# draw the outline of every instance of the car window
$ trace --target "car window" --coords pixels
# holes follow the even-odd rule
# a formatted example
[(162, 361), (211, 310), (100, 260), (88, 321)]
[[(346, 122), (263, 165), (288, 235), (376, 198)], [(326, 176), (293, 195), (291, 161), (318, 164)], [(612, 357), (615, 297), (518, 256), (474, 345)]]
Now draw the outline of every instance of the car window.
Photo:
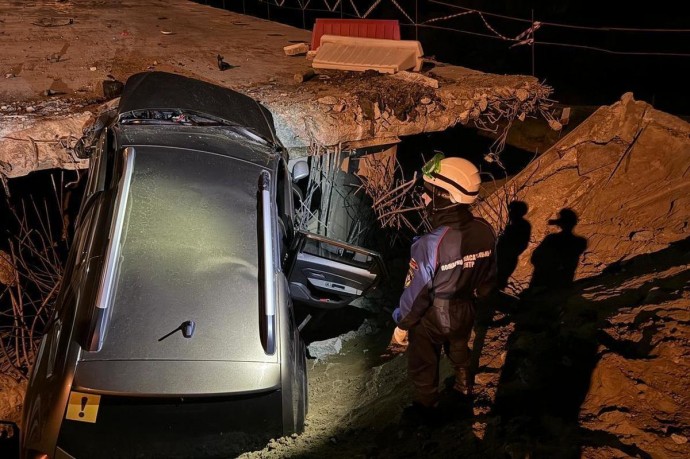
[(340, 246), (316, 239), (306, 239), (305, 244), (302, 250), (305, 253), (329, 259), (347, 264), (353, 266), (365, 269), (372, 269), (374, 266), (374, 257), (363, 251), (359, 252), (345, 247)]

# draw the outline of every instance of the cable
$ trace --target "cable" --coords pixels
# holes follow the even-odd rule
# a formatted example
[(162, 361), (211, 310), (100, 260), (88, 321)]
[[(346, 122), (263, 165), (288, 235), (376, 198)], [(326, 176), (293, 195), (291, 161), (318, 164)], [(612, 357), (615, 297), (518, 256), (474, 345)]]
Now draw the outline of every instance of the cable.
[[(547, 25), (555, 27), (590, 30), (601, 31), (613, 31), (636, 32), (669, 33), (690, 33), (690, 29), (676, 29), (654, 28), (635, 28), (615, 27), (601, 26), (603, 27), (581, 26), (550, 22), (540, 21), (543, 25)], [(531, 23), (531, 20), (504, 15), (464, 7), (436, 0), (427, 0), (431, 3), (468, 11), (475, 11), (481, 14), (520, 22)]]
[(415, 20), (412, 19), (402, 7), (398, 4), (396, 0), (391, 0), (391, 1), (398, 10), (409, 20), (411, 24), (416, 25)]
[(634, 32), (670, 33), (690, 33), (690, 29), (661, 29), (653, 28), (649, 29), (645, 28), (635, 28), (613, 27), (601, 26), (603, 27), (581, 26), (546, 22), (542, 21), (542, 24), (556, 27), (587, 30), (602, 31), (611, 31)]
[[(281, 6), (277, 8), (279, 8), (288, 10), (299, 11), (321, 12), (322, 13), (334, 13), (334, 12), (321, 8), (308, 8), (304, 10), (298, 7), (285, 6)], [(347, 13), (343, 13), (344, 16), (346, 16), (357, 19), (359, 17), (352, 14)]]
[[(483, 37), (490, 38), (498, 40), (505, 41), (503, 38), (493, 35), (485, 34), (477, 32), (473, 32), (459, 29), (449, 28), (447, 27), (430, 25), (422, 23), (417, 25), (418, 27), (422, 27), (431, 29), (435, 29), (448, 31)], [(405, 26), (414, 28), (415, 24), (401, 24), (401, 27)]]
[(492, 16), (515, 21), (529, 23), (533, 22), (530, 20), (497, 14), (495, 13), (491, 13), (475, 9), (469, 8), (464, 7), (443, 2), (436, 0), (427, 0), (431, 3), (437, 4), (467, 11), (480, 13), (488, 16)]
[(690, 53), (668, 53), (646, 52), (619, 51), (615, 51), (603, 48), (581, 45), (559, 43), (539, 41), (535, 41), (535, 45), (544, 45), (566, 47), (591, 50), (618, 55), (656, 56), (675, 57), (690, 57)]

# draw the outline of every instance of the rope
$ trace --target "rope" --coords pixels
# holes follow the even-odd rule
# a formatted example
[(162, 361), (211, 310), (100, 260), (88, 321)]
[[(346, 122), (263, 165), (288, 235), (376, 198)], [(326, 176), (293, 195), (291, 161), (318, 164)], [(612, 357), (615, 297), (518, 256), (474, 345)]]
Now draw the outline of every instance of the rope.
[(508, 41), (515, 41), (515, 39), (512, 39), (501, 34), (492, 27), (486, 20), (481, 12), (477, 12), (477, 13), (482, 20), (486, 27), (497, 36), (502, 39)]
[(546, 22), (541, 22), (545, 25), (556, 27), (587, 30), (600, 31), (640, 32), (659, 33), (690, 33), (690, 29), (673, 29), (651, 28), (635, 28), (613, 27), (604, 26), (600, 27), (571, 25), (565, 24)]
[(458, 13), (445, 16), (437, 18), (427, 20), (417, 25), (421, 25), (435, 22), (447, 20), (466, 15), (474, 13), (474, 11), (466, 11), (464, 12)]
[(617, 55), (625, 55), (648, 56), (684, 57), (690, 57), (690, 53), (669, 53), (647, 52), (621, 51), (616, 51), (604, 48), (595, 47), (583, 45), (569, 44), (551, 42), (535, 41), (535, 44), (540, 45), (544, 45), (566, 47), (592, 50)]
[(474, 9), (470, 9), (456, 5), (443, 2), (435, 0), (427, 0), (431, 3), (437, 4), (458, 9), (460, 9), (472, 12), (475, 11), (482, 14), (489, 16), (497, 17), (505, 19), (513, 20), (521, 22), (529, 23), (533, 22), (530, 20), (506, 16)]
[(368, 9), (362, 17), (362, 18), (366, 18), (381, 2), (383, 0), (376, 0), (374, 4)]
[(499, 40), (503, 40), (495, 35), (492, 35), (464, 30), (440, 26), (431, 25), (422, 23), (417, 25), (413, 24), (401, 24), (401, 26), (413, 27), (416, 26), (430, 29), (441, 30), (460, 33), (487, 38)]
[(324, 0), (324, 2), (327, 8), (330, 12), (334, 12), (336, 8), (340, 5), (341, 0), (337, 0), (333, 7), (332, 7), (329, 5), (327, 0)]
[(350, 3), (354, 10), (358, 18), (362, 18), (362, 16), (359, 11), (354, 2), (354, 0), (350, 0)]
[[(560, 23), (556, 23), (541, 21), (541, 24), (556, 27), (578, 29), (601, 31), (612, 31), (635, 32), (666, 33), (690, 33), (690, 29), (676, 29), (654, 28), (635, 28), (615, 27), (603, 26), (599, 27), (587, 26), (580, 26)], [(468, 11), (476, 11), (481, 14), (520, 22), (531, 23), (531, 20), (477, 10), (471, 10), (467, 8), (452, 4), (436, 0), (427, 0), (431, 3)]]
[(411, 24), (416, 25), (418, 25), (416, 23), (405, 11), (397, 2), (396, 0), (391, 0), (391, 1), (404, 16), (409, 20)]

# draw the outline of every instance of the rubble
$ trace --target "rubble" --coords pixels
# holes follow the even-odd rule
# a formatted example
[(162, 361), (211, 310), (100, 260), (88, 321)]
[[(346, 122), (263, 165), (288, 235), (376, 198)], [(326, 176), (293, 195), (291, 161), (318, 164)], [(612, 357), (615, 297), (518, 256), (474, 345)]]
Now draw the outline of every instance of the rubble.
[(513, 201), (523, 201), (527, 206), (525, 220), (532, 224), (528, 247), (520, 256), (512, 276), (517, 291), (527, 287), (533, 268), (530, 257), (548, 233), (554, 233), (557, 228), (547, 224), (563, 209), (572, 209), (577, 219), (574, 234), (587, 239), (587, 247), (575, 272), (575, 279), (596, 275), (607, 269), (625, 265), (626, 261), (638, 255), (658, 251), (690, 235), (690, 217), (685, 209), (690, 208), (690, 181), (687, 174), (690, 169), (690, 124), (676, 117), (656, 110), (647, 103), (634, 100), (631, 94), (625, 94), (619, 102), (601, 108), (479, 206), (478, 210), (500, 233), (508, 222), (507, 205)]
[(399, 71), (399, 72), (389, 75), (392, 78), (398, 79), (409, 82), (418, 83), (435, 89), (439, 89), (439, 84), (438, 80), (426, 76), (420, 73), (411, 72), (405, 71)]
[(306, 54), (309, 50), (309, 45), (306, 43), (298, 43), (283, 47), (283, 50), (286, 56), (293, 56), (297, 55)]
[[(88, 168), (88, 161), (77, 158), (73, 153), (73, 148), (85, 128), (90, 125), (93, 118), (91, 112), (83, 112), (75, 114), (68, 114), (57, 117), (37, 117), (17, 115), (7, 115), (0, 119), (0, 174), (8, 178), (20, 177), (34, 171), (57, 168), (71, 170)], [(26, 112), (31, 113), (38, 110), (33, 107), (25, 107)]]

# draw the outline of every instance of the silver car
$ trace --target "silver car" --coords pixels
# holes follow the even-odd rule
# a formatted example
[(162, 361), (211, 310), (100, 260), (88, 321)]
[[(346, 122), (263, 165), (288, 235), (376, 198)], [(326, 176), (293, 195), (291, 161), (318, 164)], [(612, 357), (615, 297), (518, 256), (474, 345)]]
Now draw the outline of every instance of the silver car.
[(305, 348), (295, 321), (292, 300), (320, 307), (342, 307), (376, 285), (385, 271), (377, 253), (294, 229), (293, 180), (308, 174), (305, 163), (298, 162), (291, 175), (283, 148), (276, 139), (270, 113), (250, 98), (224, 88), (172, 74), (153, 72), (134, 75), (127, 82), (116, 114), (104, 120), (83, 150), (90, 158), (88, 181), (56, 308), (32, 372), (25, 401), (20, 452), (24, 458), (185, 457), (226, 457), (264, 446), (269, 438), (302, 431), (307, 408)]

